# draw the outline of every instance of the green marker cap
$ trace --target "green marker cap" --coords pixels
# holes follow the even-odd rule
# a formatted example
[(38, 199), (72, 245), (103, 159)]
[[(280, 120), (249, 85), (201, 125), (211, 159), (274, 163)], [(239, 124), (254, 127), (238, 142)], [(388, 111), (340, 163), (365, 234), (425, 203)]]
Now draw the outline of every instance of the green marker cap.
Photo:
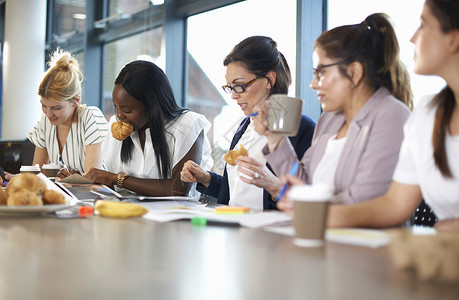
[(191, 220), (191, 224), (193, 225), (206, 226), (207, 224), (207, 219), (203, 217), (192, 217)]

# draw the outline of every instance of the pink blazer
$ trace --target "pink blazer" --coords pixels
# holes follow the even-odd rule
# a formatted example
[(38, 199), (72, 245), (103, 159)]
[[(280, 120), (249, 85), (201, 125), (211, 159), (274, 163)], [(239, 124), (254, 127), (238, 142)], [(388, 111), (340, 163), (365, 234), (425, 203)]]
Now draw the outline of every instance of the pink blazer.
[[(401, 144), (403, 140), (403, 126), (410, 113), (407, 107), (393, 96), (386, 88), (379, 88), (356, 115), (349, 126), (347, 138), (341, 154), (334, 178), (335, 190), (335, 202), (349, 204), (356, 203), (371, 199), (384, 194), (387, 190), (392, 180), (392, 176), (396, 165)], [(306, 152), (301, 160), (301, 166), (296, 175), (303, 179), (306, 183), (310, 184), (315, 170), (325, 152), (329, 138), (336, 134), (344, 123), (345, 119), (342, 111), (336, 112), (324, 112), (319, 119), (315, 131), (311, 147)], [(273, 153), (269, 153), (267, 146), (263, 149), (266, 158), (276, 174), (287, 174), (296, 160), (296, 154), (287, 139)]]

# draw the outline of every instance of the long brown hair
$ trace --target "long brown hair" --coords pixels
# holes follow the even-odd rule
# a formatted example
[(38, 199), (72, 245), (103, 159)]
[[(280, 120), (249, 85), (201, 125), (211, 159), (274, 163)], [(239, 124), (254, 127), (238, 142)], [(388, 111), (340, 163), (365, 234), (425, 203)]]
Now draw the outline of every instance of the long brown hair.
[(376, 90), (378, 87), (385, 87), (398, 99), (411, 108), (413, 95), (411, 90), (409, 74), (399, 56), (399, 46), (394, 29), (388, 16), (382, 13), (377, 13), (369, 16), (360, 24), (347, 25), (334, 28), (321, 34), (315, 43), (315, 47), (318, 47), (325, 51), (328, 57), (344, 62), (340, 65), (340, 71), (343, 76), (350, 78), (346, 71), (346, 65), (356, 61), (360, 62), (364, 69), (364, 76), (367, 83)]
[[(451, 170), (449, 166), (445, 143), (452, 117), (456, 104), (455, 98), (452, 89), (447, 85), (441, 92), (436, 95), (431, 103), (431, 107), (437, 107), (432, 135), (432, 141), (434, 153), (433, 154), (436, 165), (444, 177), (451, 178), (453, 177)], [(426, 0), (425, 4), (429, 7), (432, 13), (439, 22), (443, 33), (447, 33), (453, 30), (459, 30), (459, 1), (455, 0)]]

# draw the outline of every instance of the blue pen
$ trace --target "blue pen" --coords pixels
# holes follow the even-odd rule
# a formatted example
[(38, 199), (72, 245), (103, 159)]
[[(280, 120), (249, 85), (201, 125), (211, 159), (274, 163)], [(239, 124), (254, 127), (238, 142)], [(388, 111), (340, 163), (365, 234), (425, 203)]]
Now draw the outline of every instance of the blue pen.
[(255, 112), (249, 115), (249, 117), (252, 117), (258, 115), (259, 112), (257, 112), (259, 111)]
[[(289, 183), (285, 183), (280, 192), (276, 198), (275, 201), (278, 202), (284, 195), (289, 185)], [(295, 175), (296, 172), (298, 168), (299, 164), (299, 163), (297, 160), (292, 167), (290, 171), (290, 175), (292, 176)]]
[(66, 171), (70, 173), (69, 169), (68, 168), (63, 160), (62, 156), (59, 157), (59, 161), (60, 163), (62, 168), (66, 170)]

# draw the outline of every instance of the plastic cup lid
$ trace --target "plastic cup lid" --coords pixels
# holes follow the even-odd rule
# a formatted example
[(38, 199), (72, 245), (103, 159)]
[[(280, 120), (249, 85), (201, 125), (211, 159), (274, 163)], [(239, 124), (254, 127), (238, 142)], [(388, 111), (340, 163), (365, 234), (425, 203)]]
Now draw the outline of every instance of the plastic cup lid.
[(42, 168), (47, 169), (60, 169), (60, 166), (56, 164), (52, 163), (48, 163), (50, 164), (44, 164), (43, 163)]
[(21, 172), (24, 171), (40, 171), (39, 165), (35, 165), (33, 166), (21, 166), (20, 170)]
[(288, 194), (289, 198), (294, 201), (329, 201), (333, 197), (334, 191), (333, 187), (329, 185), (321, 184), (314, 185), (298, 185), (292, 186)]

